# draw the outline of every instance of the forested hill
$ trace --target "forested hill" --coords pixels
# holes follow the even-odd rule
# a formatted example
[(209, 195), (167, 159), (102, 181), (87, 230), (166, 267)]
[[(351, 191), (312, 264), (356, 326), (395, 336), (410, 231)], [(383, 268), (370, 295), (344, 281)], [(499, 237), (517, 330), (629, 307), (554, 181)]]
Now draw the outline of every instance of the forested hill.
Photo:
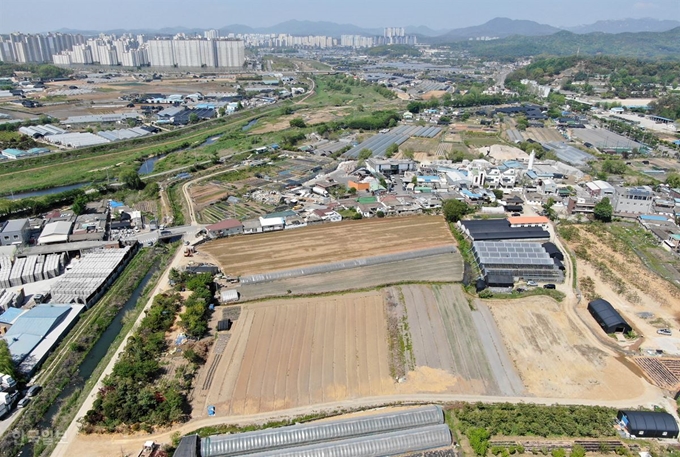
[(680, 58), (680, 27), (664, 32), (652, 32), (609, 34), (597, 33), (585, 34), (575, 34), (571, 32), (563, 31), (547, 36), (534, 37), (526, 36), (515, 36), (503, 39), (488, 41), (470, 41), (458, 42), (447, 44), (454, 50), (467, 51), (476, 56), (494, 60), (507, 61), (522, 57), (542, 55), (564, 56), (577, 54), (582, 55), (611, 55), (644, 58), (661, 58), (665, 57)]

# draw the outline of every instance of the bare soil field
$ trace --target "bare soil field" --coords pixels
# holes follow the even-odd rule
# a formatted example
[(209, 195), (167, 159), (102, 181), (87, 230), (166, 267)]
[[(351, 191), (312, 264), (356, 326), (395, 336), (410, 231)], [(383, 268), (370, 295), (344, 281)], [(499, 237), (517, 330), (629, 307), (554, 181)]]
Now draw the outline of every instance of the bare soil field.
[(556, 130), (551, 128), (536, 128), (533, 127), (525, 129), (527, 130), (521, 134), (526, 139), (532, 139), (539, 142), (565, 141), (564, 137)]
[[(416, 366), (427, 367), (445, 372), (456, 377), (450, 392), (470, 394), (503, 395), (518, 395), (523, 393), (523, 387), (504, 349), (504, 362), (497, 357), (497, 351), (492, 342), (481, 338), (482, 331), (497, 333), (493, 319), (489, 319), (494, 328), (490, 329), (479, 325), (484, 318), (475, 319), (474, 313), (480, 314), (478, 310), (473, 311), (460, 285), (410, 285), (398, 286), (387, 289), (387, 293), (398, 298), (404, 308), (403, 312), (408, 321), (408, 340), (412, 342), (412, 350)], [(513, 383), (508, 382), (508, 378), (513, 378)]]
[(395, 383), (389, 376), (387, 337), (382, 295), (379, 291), (310, 299), (278, 300), (244, 305), (211, 384), (205, 405), (195, 405), (194, 413), (205, 414), (207, 404), (216, 405), (217, 415), (248, 414), (393, 392)]
[(423, 249), (451, 244), (455, 242), (443, 218), (439, 216), (416, 216), (414, 217), (373, 219), (342, 222), (262, 234), (225, 238), (204, 244), (202, 250), (210, 254), (226, 273), (233, 275), (255, 274), (352, 259)]
[(583, 399), (620, 400), (636, 398), (645, 393), (645, 383), (624, 364), (589, 340), (585, 330), (555, 301), (547, 297), (536, 296), (523, 299), (486, 301), (501, 332), (503, 339), (529, 393), (541, 397), (577, 398)]
[(439, 139), (434, 139), (418, 138), (412, 137), (405, 142), (400, 146), (400, 150), (403, 151), (409, 149), (417, 153), (426, 153), (430, 155), (435, 155), (438, 149), (439, 143)]
[[(575, 234), (568, 243), (569, 247), (588, 254), (588, 261), (578, 257), (578, 273), (579, 283), (586, 297), (579, 310), (591, 327), (597, 332), (603, 333), (585, 309), (589, 298), (600, 297), (610, 302), (634, 328), (639, 335), (645, 335), (639, 347), (643, 351), (660, 349), (670, 355), (680, 355), (680, 335), (677, 330), (680, 319), (680, 289), (647, 268), (633, 251), (616, 244), (612, 235), (603, 231), (592, 234), (582, 226), (577, 225)], [(656, 330), (662, 327), (673, 328), (673, 336), (657, 335)], [(607, 258), (606, 262), (600, 261)]]
[(526, 160), (530, 157), (527, 153), (517, 147), (497, 144), (488, 147), (477, 148), (477, 152), (486, 155), (490, 149), (490, 156), (497, 161), (520, 160)]
[(290, 120), (297, 118), (302, 118), (306, 124), (311, 125), (318, 124), (335, 120), (340, 117), (342, 109), (337, 109), (329, 108), (327, 109), (305, 110), (299, 111), (291, 115), (278, 117), (275, 122), (262, 124), (257, 126), (251, 130), (251, 133), (256, 134), (261, 134), (275, 132), (285, 130), (290, 128)]
[(217, 183), (204, 183), (204, 184), (192, 186), (189, 188), (192, 199), (199, 209), (205, 206), (223, 199), (229, 195), (229, 192), (224, 185)]
[(362, 267), (330, 273), (318, 274), (264, 283), (242, 285), (239, 289), (242, 300), (250, 300), (287, 295), (288, 291), (295, 295), (317, 294), (369, 288), (409, 281), (461, 282), (463, 274), (463, 263), (460, 254), (456, 253), (446, 254), (371, 266)]

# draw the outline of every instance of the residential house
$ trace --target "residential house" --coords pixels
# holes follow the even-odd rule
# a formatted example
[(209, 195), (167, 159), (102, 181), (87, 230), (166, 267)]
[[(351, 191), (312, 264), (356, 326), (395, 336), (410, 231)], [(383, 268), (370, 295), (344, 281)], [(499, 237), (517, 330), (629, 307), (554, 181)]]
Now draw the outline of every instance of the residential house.
[(239, 221), (235, 219), (226, 219), (217, 223), (207, 226), (206, 229), (208, 233), (211, 238), (217, 238), (231, 236), (244, 233), (244, 228), (243, 224)]
[(625, 187), (617, 186), (613, 198), (612, 206), (615, 214), (646, 214), (651, 212), (654, 194), (652, 188), (648, 186), (630, 187)]

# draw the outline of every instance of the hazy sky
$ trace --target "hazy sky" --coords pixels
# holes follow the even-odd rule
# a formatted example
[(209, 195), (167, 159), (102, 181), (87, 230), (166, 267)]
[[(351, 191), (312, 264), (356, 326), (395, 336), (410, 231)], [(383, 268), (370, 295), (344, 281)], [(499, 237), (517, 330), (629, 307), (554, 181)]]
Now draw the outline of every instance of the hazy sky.
[(19, 0), (2, 0), (0, 11), (0, 34), (16, 31), (29, 32), (42, 32), (67, 28), (85, 30), (135, 29), (156, 29), (164, 27), (182, 26), (192, 28), (217, 28), (232, 24), (242, 24), (256, 27), (273, 25), (291, 19), (349, 23), (364, 27), (423, 25), (436, 29), (448, 29), (480, 24), (495, 17), (509, 17), (515, 19), (528, 19), (556, 26), (568, 26), (591, 23), (599, 20), (648, 17), (680, 20), (680, 0), (430, 0), (426, 1), (400, 0), (381, 1), (371, 0), (32, 0), (28, 2)]

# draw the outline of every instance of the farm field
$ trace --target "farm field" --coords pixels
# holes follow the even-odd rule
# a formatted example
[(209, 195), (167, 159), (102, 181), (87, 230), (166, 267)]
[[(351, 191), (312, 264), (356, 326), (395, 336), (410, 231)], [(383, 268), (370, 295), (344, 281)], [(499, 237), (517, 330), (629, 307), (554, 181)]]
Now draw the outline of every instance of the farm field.
[[(214, 405), (218, 415), (249, 414), (365, 396), (380, 395), (394, 391), (394, 381), (390, 378), (388, 364), (387, 328), (385, 323), (383, 297), (380, 291), (309, 299), (278, 300), (244, 305), (222, 357), (218, 361), (213, 380), (207, 388), (206, 404), (195, 405), (194, 411), (204, 413), (206, 405)], [(199, 389), (203, 381), (199, 378)]]
[(416, 216), (414, 217), (375, 219), (343, 222), (263, 234), (225, 238), (206, 243), (202, 250), (210, 254), (226, 273), (234, 275), (256, 274), (332, 262), (436, 247), (455, 243), (443, 217), (437, 216)]
[(228, 218), (233, 218), (241, 220), (252, 218), (256, 218), (274, 210), (273, 206), (248, 201), (232, 204), (225, 201), (221, 201), (207, 206), (199, 211), (198, 216), (199, 223), (212, 224)]
[(396, 298), (402, 306), (400, 311), (408, 320), (408, 338), (412, 343), (412, 351), (416, 366), (427, 367), (445, 372), (455, 377), (455, 382), (448, 390), (453, 393), (497, 395), (519, 395), (523, 393), (524, 388), (502, 344), (498, 348), (492, 339), (482, 338), (482, 334), (499, 333), (491, 318), (490, 325), (486, 324), (486, 317), (480, 311), (471, 309), (460, 285), (409, 285), (397, 286), (387, 289), (388, 297)]
[(556, 129), (548, 128), (539, 128), (531, 127), (526, 129), (526, 131), (521, 133), (525, 140), (532, 139), (541, 143), (548, 142), (561, 141), (565, 141), (565, 139)]
[(621, 400), (637, 398), (645, 393), (645, 383), (625, 365), (591, 341), (592, 336), (578, 325), (576, 320), (555, 301), (547, 297), (530, 297), (516, 300), (491, 300), (486, 302), (499, 328), (506, 346), (529, 393), (540, 397), (570, 398), (604, 400)]
[(242, 300), (252, 300), (266, 297), (287, 295), (288, 291), (296, 295), (315, 294), (368, 288), (410, 281), (457, 282), (462, 281), (463, 271), (463, 264), (461, 255), (457, 252), (422, 258), (343, 270), (331, 273), (318, 274), (263, 283), (241, 285), (239, 289)]

